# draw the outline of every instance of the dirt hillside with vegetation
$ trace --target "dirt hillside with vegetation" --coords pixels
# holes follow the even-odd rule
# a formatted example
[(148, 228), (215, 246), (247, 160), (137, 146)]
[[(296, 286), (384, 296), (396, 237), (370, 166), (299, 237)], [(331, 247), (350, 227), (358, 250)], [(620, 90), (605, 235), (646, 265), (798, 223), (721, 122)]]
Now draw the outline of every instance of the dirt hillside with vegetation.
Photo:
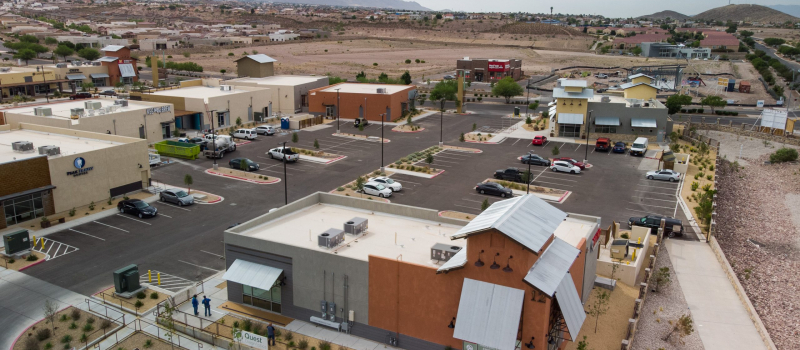
[(749, 4), (744, 4), (738, 5), (734, 4), (715, 8), (701, 13), (693, 17), (696, 19), (720, 21), (739, 21), (769, 23), (783, 23), (787, 21), (798, 22), (800, 18), (795, 17), (773, 9), (764, 6)]

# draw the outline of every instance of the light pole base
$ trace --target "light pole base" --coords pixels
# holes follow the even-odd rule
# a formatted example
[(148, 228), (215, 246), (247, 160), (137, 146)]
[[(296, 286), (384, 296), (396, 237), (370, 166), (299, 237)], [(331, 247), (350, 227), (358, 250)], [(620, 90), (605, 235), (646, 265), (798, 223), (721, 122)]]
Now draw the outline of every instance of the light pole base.
[(443, 146), (443, 142), (439, 142), (439, 145), (440, 147)]
[(218, 164), (213, 164), (213, 168), (214, 170), (218, 170)]
[(383, 165), (381, 168), (380, 166), (380, 171), (381, 173), (385, 173), (385, 168)]
[(588, 159), (584, 159), (582, 161), (585, 165), (586, 163), (587, 165)]

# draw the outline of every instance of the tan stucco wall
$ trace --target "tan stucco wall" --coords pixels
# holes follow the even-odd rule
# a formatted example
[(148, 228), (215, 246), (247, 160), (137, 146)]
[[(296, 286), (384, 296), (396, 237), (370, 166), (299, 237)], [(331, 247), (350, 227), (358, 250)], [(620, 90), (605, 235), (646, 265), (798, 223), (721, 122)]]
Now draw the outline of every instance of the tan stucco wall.
[(265, 63), (261, 64), (251, 59), (243, 59), (237, 62), (237, 75), (240, 77), (266, 77), (274, 75), (274, 71), (273, 62)]
[[(87, 77), (82, 81), (88, 83), (92, 82), (90, 74), (94, 74), (103, 73), (108, 74), (108, 66), (83, 66), (75, 67), (70, 65), (66, 68), (56, 68), (53, 64), (53, 66), (46, 68), (52, 70), (55, 74), (56, 79), (67, 79), (66, 75), (82, 74)], [(105, 78), (107, 87), (110, 83), (109, 78)], [(71, 69), (76, 69), (80, 72), (70, 72)], [(65, 83), (63, 88), (68, 89), (68, 83)]]
[(277, 113), (292, 114), (298, 109), (302, 109), (302, 95), (308, 95), (310, 90), (328, 86), (328, 81), (327, 77), (322, 77), (317, 81), (309, 83), (297, 85), (269, 85), (246, 82), (241, 82), (234, 80), (225, 82), (235, 86), (247, 86), (261, 88), (268, 88), (271, 92), (271, 101), (273, 101), (273, 112)]
[(657, 90), (649, 85), (640, 85), (624, 90), (624, 98), (629, 99), (640, 99), (647, 100), (656, 98)]

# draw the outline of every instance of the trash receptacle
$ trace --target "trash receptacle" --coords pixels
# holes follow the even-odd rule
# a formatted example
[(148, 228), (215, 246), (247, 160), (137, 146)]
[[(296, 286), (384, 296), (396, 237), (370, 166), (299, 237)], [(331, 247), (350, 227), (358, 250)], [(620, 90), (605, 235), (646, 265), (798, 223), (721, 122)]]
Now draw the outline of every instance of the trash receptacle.
[(518, 107), (514, 107), (514, 114), (515, 116), (519, 116), (520, 114), (520, 108)]
[(281, 120), (281, 129), (286, 129), (286, 130), (290, 129), (290, 119), (287, 117), (282, 117)]

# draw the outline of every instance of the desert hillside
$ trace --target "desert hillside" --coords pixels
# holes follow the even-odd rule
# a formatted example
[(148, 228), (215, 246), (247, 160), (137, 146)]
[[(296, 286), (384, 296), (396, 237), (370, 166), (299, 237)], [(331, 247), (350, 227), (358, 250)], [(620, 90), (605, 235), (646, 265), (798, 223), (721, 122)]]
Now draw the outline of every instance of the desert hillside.
[(800, 18), (795, 17), (787, 14), (764, 6), (749, 4), (742, 4), (740, 5), (729, 5), (716, 8), (703, 12), (693, 17), (695, 19), (727, 21), (739, 21), (769, 23), (783, 23), (787, 21), (798, 22)]
[(638, 18), (644, 18), (652, 20), (659, 19), (664, 19), (668, 18), (672, 19), (683, 20), (690, 18), (692, 16), (685, 15), (681, 13), (675, 11), (665, 10), (667, 11), (662, 11), (648, 15), (642, 16)]

